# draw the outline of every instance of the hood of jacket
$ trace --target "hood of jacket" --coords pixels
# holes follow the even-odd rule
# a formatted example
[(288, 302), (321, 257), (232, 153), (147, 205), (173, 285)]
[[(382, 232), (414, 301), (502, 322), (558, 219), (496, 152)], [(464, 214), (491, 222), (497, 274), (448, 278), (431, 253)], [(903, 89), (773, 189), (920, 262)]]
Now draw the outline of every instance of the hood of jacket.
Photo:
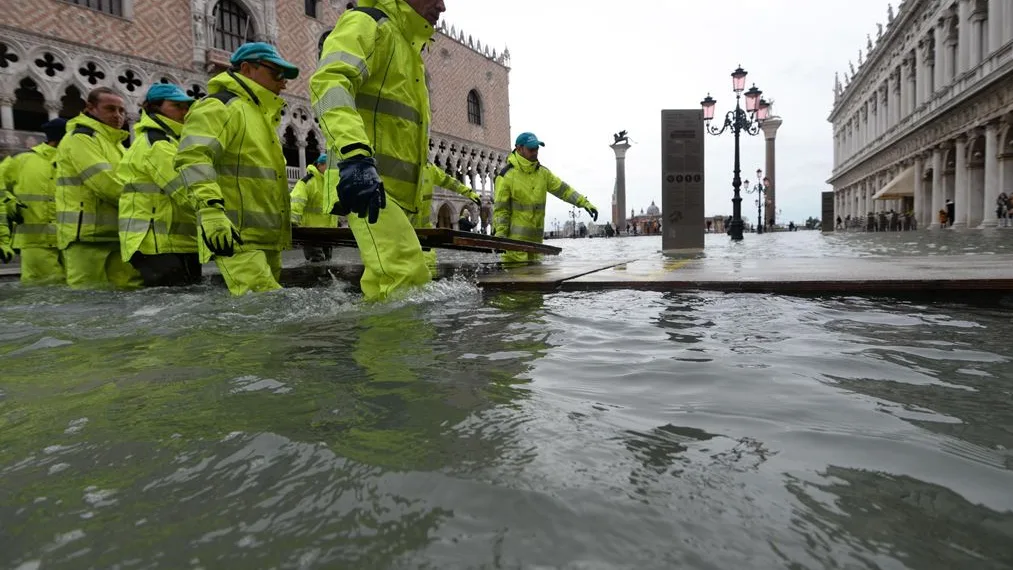
[(515, 151), (508, 155), (507, 162), (509, 163), (522, 172), (529, 174), (537, 171), (540, 166), (540, 163), (536, 161), (531, 161), (521, 156)]
[(77, 126), (83, 126), (88, 127), (96, 131), (96, 134), (115, 144), (121, 144), (129, 137), (129, 133), (122, 129), (117, 129), (107, 125), (92, 117), (84, 113), (82, 113), (67, 122), (66, 129), (66, 134), (71, 135)]
[(261, 109), (267, 117), (271, 117), (273, 120), (280, 121), (280, 113), (285, 105), (284, 99), (249, 79), (235, 72), (226, 71), (214, 77), (209, 81), (208, 88), (209, 95), (224, 91), (229, 91), (253, 105)]
[(138, 123), (134, 126), (135, 136), (142, 137), (146, 131), (154, 129), (164, 131), (166, 127), (170, 130), (170, 134), (178, 139), (180, 135), (183, 125), (163, 115), (157, 115), (157, 119), (146, 112), (143, 112)]
[(382, 11), (398, 26), (406, 40), (415, 45), (420, 53), (435, 32), (432, 26), (404, 0), (360, 0), (358, 6), (374, 8)]

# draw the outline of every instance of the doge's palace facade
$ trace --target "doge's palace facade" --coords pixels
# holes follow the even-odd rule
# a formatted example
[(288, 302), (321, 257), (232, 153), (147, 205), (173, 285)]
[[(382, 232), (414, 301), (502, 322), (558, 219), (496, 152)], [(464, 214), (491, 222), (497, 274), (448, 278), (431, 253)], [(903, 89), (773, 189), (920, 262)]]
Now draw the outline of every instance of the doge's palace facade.
[(860, 52), (857, 70), (853, 65), (842, 81), (835, 79), (835, 103), (829, 118), (834, 127), (834, 169), (829, 181), (835, 193), (835, 216), (859, 218), (881, 211), (913, 212), (919, 228), (940, 228), (939, 213), (950, 199), (955, 204), (954, 228), (996, 227), (996, 198), (1013, 187), (1013, 0), (903, 0), (896, 14), (889, 8), (886, 25), (868, 37), (864, 61)]
[[(39, 125), (54, 116), (72, 117), (83, 110), (87, 93), (97, 86), (111, 87), (126, 99), (130, 124), (139, 120), (139, 105), (151, 84), (162, 82), (178, 83), (196, 98), (205, 95), (208, 78), (227, 68), (232, 50), (246, 41), (264, 41), (273, 44), (302, 71), (283, 94), (287, 104), (278, 133), (287, 162), (289, 183), (294, 184), (323, 149), (325, 141), (310, 108), (308, 80), (316, 65), (319, 47), (341, 14), (356, 2), (344, 0), (0, 0), (0, 117), (0, 157), (30, 147), (43, 139)], [(455, 27), (442, 23), (424, 54), (430, 78), (433, 113), (430, 160), (484, 196), (481, 209), (464, 197), (437, 187), (434, 193), (432, 219), (438, 227), (454, 227), (466, 209), (474, 221), (491, 219), (493, 182), (511, 150), (509, 115), (509, 52), (496, 50)]]

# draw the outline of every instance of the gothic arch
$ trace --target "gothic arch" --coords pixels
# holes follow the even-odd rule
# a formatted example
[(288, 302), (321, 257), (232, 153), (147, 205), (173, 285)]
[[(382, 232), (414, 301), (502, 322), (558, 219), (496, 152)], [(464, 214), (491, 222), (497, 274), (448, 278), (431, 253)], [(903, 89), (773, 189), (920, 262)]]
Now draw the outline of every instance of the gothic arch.
[(985, 138), (983, 133), (969, 139), (966, 146), (966, 164), (968, 168), (983, 168), (985, 161)]

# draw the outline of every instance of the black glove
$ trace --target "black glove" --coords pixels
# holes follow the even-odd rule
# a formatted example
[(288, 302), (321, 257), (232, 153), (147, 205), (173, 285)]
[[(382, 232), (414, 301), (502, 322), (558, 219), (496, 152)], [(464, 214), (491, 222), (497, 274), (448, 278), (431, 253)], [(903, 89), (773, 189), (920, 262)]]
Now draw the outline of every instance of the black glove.
[(596, 222), (598, 217), (598, 210), (593, 206), (589, 205), (584, 208), (588, 213), (591, 216), (592, 220)]
[(361, 218), (368, 218), (368, 223), (373, 224), (378, 220), (380, 210), (386, 208), (386, 198), (382, 180), (376, 170), (374, 158), (369, 157), (354, 157), (339, 162), (337, 166), (339, 170), (339, 181), (337, 187), (339, 203), (332, 213), (346, 216), (353, 212)]

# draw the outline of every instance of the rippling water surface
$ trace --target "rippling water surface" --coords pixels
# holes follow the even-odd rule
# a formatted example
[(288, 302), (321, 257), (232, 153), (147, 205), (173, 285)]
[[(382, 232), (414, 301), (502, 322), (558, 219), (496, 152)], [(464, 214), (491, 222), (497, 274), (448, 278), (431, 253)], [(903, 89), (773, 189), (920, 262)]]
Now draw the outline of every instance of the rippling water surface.
[[(234, 299), (218, 287), (132, 293), (87, 293), (0, 285), (0, 567), (16, 569), (417, 568), (1008, 568), (1013, 566), (1013, 327), (1008, 309), (956, 304), (932, 306), (892, 299), (618, 291), (556, 294), (485, 294), (465, 280), (443, 280), (405, 302), (365, 306), (348, 286), (304, 288)], [(822, 236), (801, 232), (756, 236), (733, 248), (724, 236), (709, 236), (707, 256), (941, 255), (1009, 253), (1013, 232)], [(656, 255), (656, 237), (618, 240), (560, 240), (564, 260), (603, 260)], [(489, 257), (450, 253), (444, 261), (488, 261)]]

